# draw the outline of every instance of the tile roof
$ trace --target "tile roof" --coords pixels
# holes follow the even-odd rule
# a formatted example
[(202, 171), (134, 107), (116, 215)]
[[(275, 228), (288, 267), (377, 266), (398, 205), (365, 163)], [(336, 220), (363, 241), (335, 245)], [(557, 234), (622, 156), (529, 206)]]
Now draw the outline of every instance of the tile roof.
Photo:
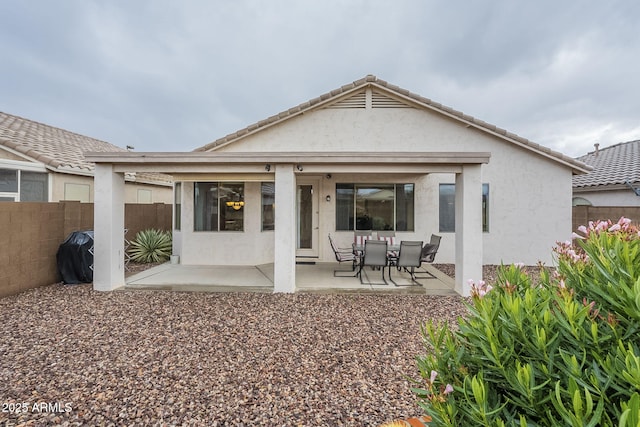
[(347, 94), (369, 87), (373, 87), (393, 93), (419, 106), (436, 111), (465, 123), (478, 129), (497, 136), (551, 159), (567, 165), (573, 169), (574, 173), (584, 173), (590, 170), (589, 166), (571, 157), (543, 146), (493, 125), (411, 92), (391, 84), (372, 75), (368, 75), (363, 78), (346, 85), (263, 120), (198, 148), (192, 151), (212, 151), (221, 146), (235, 141), (305, 112), (331, 103)]
[(84, 160), (84, 151), (114, 152), (126, 152), (126, 150), (109, 143), (89, 137), (6, 113), (0, 111), (0, 145), (11, 149), (36, 161), (43, 163), (51, 169), (58, 170), (85, 172), (94, 170), (94, 164)]
[(578, 158), (578, 160), (592, 166), (593, 170), (586, 174), (573, 177), (573, 188), (580, 188), (610, 185), (624, 185), (627, 181), (633, 184), (640, 183), (640, 140), (636, 140), (617, 144), (596, 150)]
[[(75, 174), (92, 175), (96, 164), (85, 160), (84, 152), (127, 152), (127, 150), (107, 142), (6, 113), (0, 111), (0, 147), (6, 147), (34, 161), (42, 163), (51, 170), (58, 172)], [(170, 177), (157, 174), (139, 174), (136, 179), (133, 174), (127, 174), (128, 180), (147, 181), (161, 183), (171, 182)]]

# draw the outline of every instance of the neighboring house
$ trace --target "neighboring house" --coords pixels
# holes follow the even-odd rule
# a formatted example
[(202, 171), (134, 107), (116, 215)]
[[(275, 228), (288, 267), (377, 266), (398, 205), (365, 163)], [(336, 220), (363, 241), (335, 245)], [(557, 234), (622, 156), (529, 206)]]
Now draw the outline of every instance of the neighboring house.
[[(46, 202), (69, 201), (94, 202), (93, 178), (95, 165), (84, 158), (84, 151), (115, 152), (128, 152), (112, 144), (9, 114), (0, 112), (0, 201), (42, 201)], [(173, 196), (171, 176), (156, 174), (132, 174), (126, 176), (127, 183), (125, 201), (129, 203), (173, 203)]]
[(640, 140), (627, 142), (620, 143), (600, 149), (599, 144), (595, 144), (595, 150), (576, 159), (593, 167), (593, 170), (586, 174), (574, 176), (573, 181), (573, 205), (603, 206), (640, 206)]
[(470, 295), (469, 279), (481, 280), (483, 264), (552, 262), (552, 246), (571, 236), (571, 187), (573, 175), (587, 172), (591, 169), (583, 163), (467, 115), (400, 88), (370, 75), (187, 153), (88, 153), (88, 158), (96, 163), (96, 183), (108, 197), (95, 202), (102, 212), (112, 212), (95, 219), (111, 236), (95, 243), (101, 260), (95, 271), (94, 288), (107, 291), (125, 284), (120, 259), (122, 219), (120, 209), (124, 170), (163, 172), (174, 176), (176, 193), (174, 251), (184, 265), (257, 265), (274, 262), (274, 292), (295, 292), (295, 260), (330, 262), (335, 260), (327, 236), (330, 232), (343, 247), (352, 245), (354, 229), (395, 230), (398, 239), (428, 241), (432, 233), (443, 236), (436, 262), (456, 264), (456, 290), (463, 295)]

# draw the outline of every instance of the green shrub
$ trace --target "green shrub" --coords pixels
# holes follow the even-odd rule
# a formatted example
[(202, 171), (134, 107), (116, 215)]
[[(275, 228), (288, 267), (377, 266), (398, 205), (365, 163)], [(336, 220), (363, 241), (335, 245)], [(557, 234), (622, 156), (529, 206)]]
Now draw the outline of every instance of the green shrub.
[(534, 281), (518, 265), (502, 266), (493, 285), (482, 283), (474, 284), (468, 317), (459, 320), (458, 329), (427, 322), (421, 330), (428, 355), (417, 357), (421, 378), (413, 389), (421, 406), (433, 419), (432, 426), (640, 426), (640, 234), (628, 219), (622, 218), (616, 225), (608, 222), (589, 223), (589, 227), (580, 227), (581, 235), (574, 234), (574, 242), (559, 243), (554, 250), (558, 268), (553, 274), (543, 268), (539, 279)]
[(132, 242), (128, 251), (132, 261), (143, 263), (160, 262), (168, 260), (172, 252), (172, 236), (170, 232), (153, 229), (147, 229), (137, 233), (135, 238)]

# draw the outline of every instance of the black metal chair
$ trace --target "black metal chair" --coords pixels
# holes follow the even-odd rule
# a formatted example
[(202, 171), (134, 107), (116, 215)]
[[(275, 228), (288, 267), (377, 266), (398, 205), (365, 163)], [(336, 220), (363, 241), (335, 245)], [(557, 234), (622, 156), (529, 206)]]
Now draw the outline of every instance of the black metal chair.
[(375, 284), (370, 281), (364, 268), (364, 267), (369, 266), (375, 268), (379, 268), (382, 272), (382, 277), (383, 283), (376, 283), (386, 285), (388, 284), (384, 276), (385, 274), (385, 268), (388, 264), (387, 249), (388, 244), (387, 241), (381, 240), (366, 240), (358, 274), (360, 278), (361, 283), (364, 284), (363, 275), (367, 276), (367, 284)]
[[(331, 235), (329, 233), (328, 237), (333, 251), (335, 255), (336, 260), (340, 264), (344, 262), (351, 262), (352, 264), (351, 270), (334, 270), (334, 277), (355, 277), (358, 273), (356, 272), (356, 268), (358, 261), (358, 257), (356, 256), (351, 248), (339, 248), (336, 244)], [(352, 273), (349, 275), (339, 275), (339, 273)]]
[[(429, 243), (424, 245), (422, 249), (421, 259), (421, 263), (433, 263), (436, 255), (440, 246), (441, 236), (436, 235), (432, 234)], [(416, 273), (413, 275), (417, 278), (436, 279), (434, 275), (428, 271), (424, 270)], [(418, 274), (422, 274), (419, 277)]]
[(423, 241), (401, 241), (398, 256), (389, 256), (389, 280), (396, 286), (408, 286), (406, 285), (400, 285), (391, 278), (391, 267), (394, 266), (399, 270), (403, 269), (409, 273), (411, 277), (411, 283), (408, 285), (422, 285), (416, 280), (415, 269), (419, 268), (421, 264), (422, 251), (423, 245)]

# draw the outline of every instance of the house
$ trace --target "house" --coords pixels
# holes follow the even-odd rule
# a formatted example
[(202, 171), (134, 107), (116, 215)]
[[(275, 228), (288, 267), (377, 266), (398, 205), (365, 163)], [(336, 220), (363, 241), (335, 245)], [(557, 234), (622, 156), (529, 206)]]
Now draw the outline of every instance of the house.
[(355, 229), (394, 230), (399, 239), (427, 241), (432, 233), (443, 236), (437, 262), (456, 264), (456, 290), (463, 295), (470, 295), (469, 279), (481, 280), (483, 264), (551, 262), (551, 249), (555, 242), (571, 236), (571, 177), (591, 170), (586, 164), (370, 75), (205, 145), (191, 153), (87, 153), (87, 158), (96, 163), (96, 204), (102, 214), (94, 220), (106, 232), (102, 240), (96, 238), (95, 290), (110, 290), (124, 285), (121, 250), (123, 172), (131, 170), (172, 174), (175, 181), (174, 251), (184, 265), (255, 265), (274, 263), (274, 292), (295, 292), (295, 261), (328, 262), (334, 260), (327, 236), (330, 232), (342, 246), (351, 246)]
[[(95, 165), (84, 158), (84, 151), (115, 152), (128, 152), (126, 150), (109, 143), (2, 112), (0, 112), (0, 201), (38, 201), (42, 202), (69, 201), (94, 202), (93, 177)], [(155, 174), (139, 174), (131, 173), (126, 176), (126, 191), (125, 202), (130, 203), (173, 203), (173, 190), (170, 176)]]
[(593, 167), (592, 171), (582, 175), (573, 176), (573, 206), (584, 205), (593, 206), (640, 207), (640, 139), (616, 144), (600, 149), (599, 144), (595, 144), (595, 150), (576, 159)]

